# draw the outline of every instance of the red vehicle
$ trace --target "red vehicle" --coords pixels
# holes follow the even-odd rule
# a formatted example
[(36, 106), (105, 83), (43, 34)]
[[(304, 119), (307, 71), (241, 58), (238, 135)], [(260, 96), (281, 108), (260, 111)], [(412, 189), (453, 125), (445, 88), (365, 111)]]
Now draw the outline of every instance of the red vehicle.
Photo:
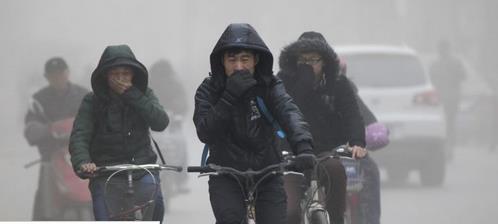
[(47, 216), (54, 220), (93, 220), (93, 216), (91, 200), (91, 196), (88, 187), (88, 180), (83, 180), (76, 176), (74, 172), (70, 161), (70, 157), (68, 149), (68, 141), (74, 120), (74, 118), (71, 118), (59, 121), (52, 124), (51, 129), (53, 135), (56, 139), (60, 139), (67, 143), (53, 153), (48, 161), (37, 160), (26, 165), (25, 168), (28, 168), (40, 162), (41, 170), (42, 170), (40, 179), (41, 183), (40, 190), (43, 190), (42, 196), (45, 202), (44, 204)]

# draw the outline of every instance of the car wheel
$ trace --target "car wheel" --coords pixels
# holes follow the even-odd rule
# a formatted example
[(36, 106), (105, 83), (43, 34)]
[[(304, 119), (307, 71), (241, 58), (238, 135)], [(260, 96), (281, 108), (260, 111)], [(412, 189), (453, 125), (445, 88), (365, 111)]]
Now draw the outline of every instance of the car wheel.
[(444, 151), (442, 147), (439, 148), (435, 148), (434, 152), (427, 158), (431, 159), (426, 162), (428, 163), (423, 165), (425, 166), (420, 167), (420, 176), (421, 182), (423, 186), (433, 187), (442, 186), (445, 176), (446, 168), (445, 159), (445, 155)]

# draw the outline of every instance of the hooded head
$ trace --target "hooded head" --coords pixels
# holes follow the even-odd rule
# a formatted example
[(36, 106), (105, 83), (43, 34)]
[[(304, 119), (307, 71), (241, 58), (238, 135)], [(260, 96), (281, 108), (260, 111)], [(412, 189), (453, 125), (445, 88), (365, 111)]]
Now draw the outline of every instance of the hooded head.
[(225, 81), (226, 77), (224, 67), (222, 63), (224, 54), (227, 50), (244, 49), (253, 52), (259, 59), (255, 69), (255, 78), (266, 82), (270, 81), (273, 73), (272, 69), (273, 63), (273, 56), (266, 45), (256, 31), (251, 25), (243, 23), (244, 24), (230, 24), (225, 30), (219, 39), (210, 56), (211, 72), (212, 76), (219, 80)]
[(148, 83), (148, 73), (146, 67), (135, 58), (135, 56), (129, 46), (125, 45), (115, 45), (106, 47), (99, 61), (98, 65), (92, 74), (91, 81), (92, 88), (95, 94), (99, 97), (106, 97), (108, 94), (108, 87), (106, 74), (109, 69), (119, 66), (127, 66), (132, 68), (134, 73), (133, 79), (132, 81), (133, 85), (143, 92), (145, 93)]
[(297, 71), (298, 57), (303, 54), (313, 53), (317, 53), (321, 56), (321, 60), (323, 63), (323, 70), (327, 79), (336, 77), (339, 70), (339, 63), (338, 56), (332, 48), (327, 42), (322, 34), (314, 31), (311, 31), (302, 33), (297, 41), (293, 42), (282, 50), (280, 55), (279, 62), (280, 69), (284, 71)]
[[(172, 65), (168, 61), (164, 59), (161, 59), (159, 60), (153, 64), (151, 66), (149, 70), (149, 74), (153, 77), (150, 79), (154, 80), (158, 80), (164, 77), (170, 77), (174, 75), (174, 73)], [(151, 84), (152, 86), (152, 81)]]

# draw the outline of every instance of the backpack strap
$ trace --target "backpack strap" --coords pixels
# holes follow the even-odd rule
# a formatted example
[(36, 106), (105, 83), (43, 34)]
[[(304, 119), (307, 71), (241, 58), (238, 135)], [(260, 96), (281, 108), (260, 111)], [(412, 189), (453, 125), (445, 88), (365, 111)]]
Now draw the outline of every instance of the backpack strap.
[(151, 135), (150, 138), (151, 138), (153, 142), (157, 152), (163, 165), (166, 165), (165, 160), (159, 147), (157, 143)]
[(277, 130), (276, 133), (276, 134), (279, 138), (284, 139), (286, 136), (285, 132), (284, 132), (276, 119), (274, 119), (274, 118), (266, 106), (262, 98), (258, 96), (256, 98), (258, 107), (267, 121)]
[(207, 160), (207, 158), (209, 154), (209, 148), (207, 144), (205, 144), (203, 150), (203, 152), (201, 158), (200, 166), (202, 167), (206, 166)]

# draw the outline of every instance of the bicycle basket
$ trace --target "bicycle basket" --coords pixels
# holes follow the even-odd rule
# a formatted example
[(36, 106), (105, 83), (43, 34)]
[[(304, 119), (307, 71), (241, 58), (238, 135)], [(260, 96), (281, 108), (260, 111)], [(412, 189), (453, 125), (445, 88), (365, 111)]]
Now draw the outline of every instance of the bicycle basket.
[(358, 192), (362, 189), (363, 185), (363, 175), (360, 168), (360, 162), (355, 160), (341, 158), (341, 162), (343, 165), (345, 169), (347, 178), (347, 191), (350, 192)]
[(158, 192), (159, 184), (154, 176), (148, 172), (143, 177), (138, 179), (132, 178), (131, 185), (128, 181), (127, 176), (127, 170), (121, 170), (113, 173), (107, 180), (105, 186), (105, 203), (109, 214), (110, 220), (129, 220), (127, 221), (135, 220), (146, 220), (151, 218), (154, 207), (154, 200)]

